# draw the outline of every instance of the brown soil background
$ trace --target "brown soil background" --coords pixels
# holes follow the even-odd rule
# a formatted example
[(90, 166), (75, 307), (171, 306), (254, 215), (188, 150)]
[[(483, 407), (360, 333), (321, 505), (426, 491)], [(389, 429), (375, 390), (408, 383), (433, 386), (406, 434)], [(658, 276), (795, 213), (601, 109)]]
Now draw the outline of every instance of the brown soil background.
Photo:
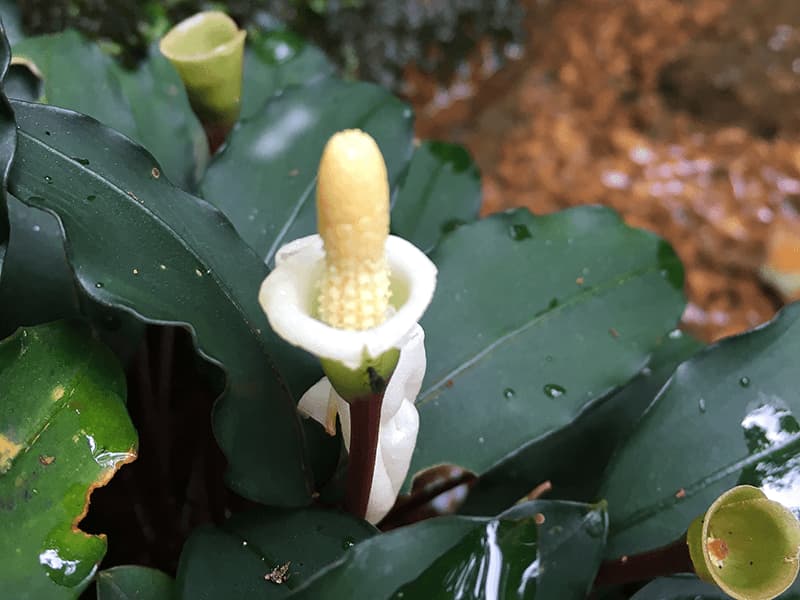
[(708, 341), (746, 330), (771, 318), (782, 301), (758, 276), (771, 242), (783, 240), (782, 260), (800, 269), (800, 6), (798, 0), (528, 0), (526, 23), (528, 39), (525, 49), (511, 49), (516, 58), (498, 70), (493, 56), (479, 49), (446, 89), (410, 68), (406, 74), (406, 92), (417, 108), (417, 135), (461, 142), (469, 148), (483, 173), (484, 213), (522, 205), (540, 214), (582, 204), (601, 204), (615, 208), (629, 224), (653, 231), (671, 242), (685, 265), (688, 302), (682, 327)]

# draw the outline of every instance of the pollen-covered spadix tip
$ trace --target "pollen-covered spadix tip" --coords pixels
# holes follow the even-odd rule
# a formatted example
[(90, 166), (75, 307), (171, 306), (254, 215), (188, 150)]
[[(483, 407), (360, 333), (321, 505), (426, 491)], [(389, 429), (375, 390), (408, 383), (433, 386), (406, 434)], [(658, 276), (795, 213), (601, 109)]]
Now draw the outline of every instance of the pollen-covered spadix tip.
[(326, 269), (320, 285), (318, 304), (319, 318), (333, 327), (344, 329), (363, 330), (379, 325), (385, 318), (389, 303), (390, 279), (385, 247), (389, 231), (389, 185), (385, 163), (377, 144), (371, 136), (359, 130), (345, 130), (334, 135), (327, 143), (320, 162), (317, 186), (318, 229), (324, 244)]

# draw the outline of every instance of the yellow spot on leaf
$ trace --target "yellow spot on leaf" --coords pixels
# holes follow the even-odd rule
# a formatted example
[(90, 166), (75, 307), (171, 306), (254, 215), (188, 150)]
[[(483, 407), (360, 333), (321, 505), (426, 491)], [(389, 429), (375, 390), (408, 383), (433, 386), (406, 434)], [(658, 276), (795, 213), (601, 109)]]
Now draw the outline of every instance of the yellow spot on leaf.
[(54, 402), (60, 400), (64, 395), (65, 391), (64, 387), (59, 385), (60, 386), (57, 386), (52, 390), (51, 397)]
[(10, 467), (13, 460), (19, 453), (23, 446), (11, 440), (4, 435), (0, 434), (0, 473), (6, 472)]

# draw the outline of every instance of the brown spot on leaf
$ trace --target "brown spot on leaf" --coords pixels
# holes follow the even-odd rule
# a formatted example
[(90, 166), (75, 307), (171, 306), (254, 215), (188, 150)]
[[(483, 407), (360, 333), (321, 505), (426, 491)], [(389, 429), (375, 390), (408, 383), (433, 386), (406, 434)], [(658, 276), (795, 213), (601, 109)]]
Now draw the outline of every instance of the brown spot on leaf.
[(446, 384), (445, 384), (447, 388), (451, 388), (452, 387), (454, 383), (452, 379), (448, 380), (447, 380)]
[(59, 385), (52, 389), (51, 398), (54, 402), (59, 400), (65, 395), (65, 390), (63, 386)]
[(288, 580), (290, 575), (288, 571), (292, 561), (287, 561), (285, 564), (276, 566), (270, 573), (265, 574), (264, 579), (279, 585), (282, 584)]
[(160, 171), (157, 167), (153, 167), (151, 171), (151, 174), (153, 178), (158, 179), (160, 176)]
[(616, 329), (612, 327), (613, 328), (609, 328), (609, 334), (614, 338), (618, 338), (620, 334), (619, 333)]
[(56, 457), (54, 456), (42, 455), (39, 455), (38, 459), (40, 463), (44, 466), (48, 466), (54, 463), (56, 459)]
[(584, 283), (584, 279), (583, 277), (580, 277), (576, 278), (576, 284), (579, 285), (583, 285)]
[(686, 496), (686, 492), (684, 488), (680, 488), (675, 494), (675, 498), (680, 499), (685, 498)]
[(546, 519), (544, 514), (542, 513), (537, 513), (534, 517), (534, 522), (538, 525), (542, 525), (545, 521)]

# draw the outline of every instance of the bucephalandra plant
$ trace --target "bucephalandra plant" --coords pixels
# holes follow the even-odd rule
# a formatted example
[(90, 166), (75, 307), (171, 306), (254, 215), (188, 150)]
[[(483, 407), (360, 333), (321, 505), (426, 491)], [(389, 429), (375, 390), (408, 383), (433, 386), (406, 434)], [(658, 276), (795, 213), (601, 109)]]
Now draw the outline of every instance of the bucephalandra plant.
[[(540, 216), (516, 209), (479, 219), (479, 172), (464, 148), (414, 138), (411, 108), (379, 86), (341, 79), (323, 53), (273, 22), (237, 23), (214, 11), (181, 23), (131, 72), (74, 31), (18, 40), (14, 58), (0, 38), (0, 599), (51, 600), (97, 598), (351, 600), (442, 599), (641, 600), (794, 598), (797, 594), (800, 494), (800, 304), (788, 306), (770, 323), (708, 347), (675, 328), (685, 307), (682, 264), (665, 241), (625, 224), (613, 211), (593, 205)], [(0, 2), (3, 20), (14, 3)]]
[(407, 473), (418, 430), (418, 415), (414, 405), (425, 371), (424, 333), (417, 323), (433, 297), (437, 269), (424, 254), (408, 242), (389, 234), (389, 190), (386, 168), (379, 147), (368, 134), (354, 129), (336, 133), (324, 148), (317, 179), (317, 209), (319, 234), (291, 242), (277, 252), (275, 269), (263, 282), (258, 298), (274, 330), (286, 340), (320, 357), (326, 376), (303, 396), (297, 408), (323, 424), (328, 432), (335, 435), (337, 413), (350, 457), (346, 501), (349, 510), (375, 524), (391, 509)]

